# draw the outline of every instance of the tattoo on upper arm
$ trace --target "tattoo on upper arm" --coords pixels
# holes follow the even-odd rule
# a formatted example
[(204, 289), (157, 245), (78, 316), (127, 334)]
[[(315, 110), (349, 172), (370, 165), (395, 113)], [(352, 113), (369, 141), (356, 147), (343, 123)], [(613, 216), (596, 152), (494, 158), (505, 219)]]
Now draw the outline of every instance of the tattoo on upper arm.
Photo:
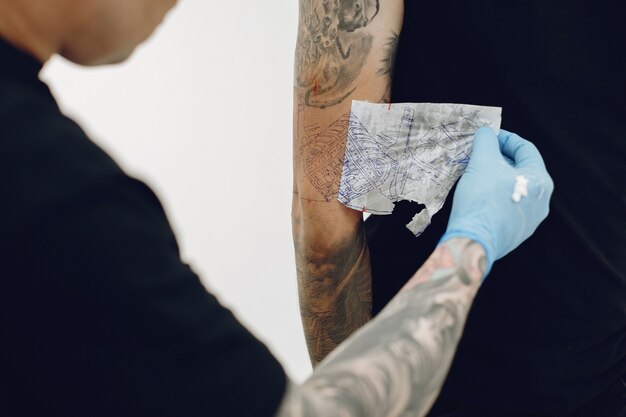
[(362, 30), (377, 16), (380, 7), (379, 0), (300, 0), (300, 14), (299, 31), (296, 50), (296, 86), (305, 89), (305, 104), (310, 107), (327, 108), (343, 102), (356, 88), (355, 82), (362, 70), (372, 47), (373, 37)]
[(395, 64), (398, 41), (399, 41), (399, 35), (393, 31), (392, 34), (389, 38), (384, 48), (384, 53), (383, 57), (381, 61), (381, 66), (377, 74), (381, 76), (392, 76)]
[(397, 48), (399, 40), (399, 35), (393, 31), (384, 47), (384, 53), (383, 58), (381, 61), (381, 66), (376, 74), (387, 78), (387, 85), (385, 90), (385, 94), (380, 101), (389, 102), (391, 101), (391, 95), (392, 79), (394, 72), (397, 52)]

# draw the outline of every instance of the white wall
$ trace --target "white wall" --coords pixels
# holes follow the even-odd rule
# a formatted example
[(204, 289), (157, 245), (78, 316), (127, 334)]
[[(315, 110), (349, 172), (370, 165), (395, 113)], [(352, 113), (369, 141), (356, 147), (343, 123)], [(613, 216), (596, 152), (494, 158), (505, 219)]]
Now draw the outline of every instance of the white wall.
[(66, 112), (78, 121), (95, 141), (112, 155), (127, 171), (147, 182), (161, 199), (178, 236), (184, 259), (192, 264), (210, 290), (218, 295), (259, 338), (266, 342), (296, 380), (302, 380), (310, 371), (299, 315), (290, 227), (291, 181), (291, 131), (292, 58), (297, 26), (297, 2), (293, 0), (244, 0), (228, 1), (182, 0), (158, 31), (125, 65), (95, 69), (80, 68), (56, 58), (42, 72)]

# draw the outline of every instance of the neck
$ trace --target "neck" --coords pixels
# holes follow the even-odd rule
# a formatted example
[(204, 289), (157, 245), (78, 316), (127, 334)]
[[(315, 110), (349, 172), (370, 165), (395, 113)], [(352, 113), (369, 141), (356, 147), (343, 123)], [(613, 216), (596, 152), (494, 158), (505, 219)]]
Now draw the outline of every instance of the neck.
[[(59, 43), (52, 34), (50, 30), (51, 26), (51, 22), (46, 23), (43, 17), (46, 2), (41, 2), (42, 7), (38, 9), (34, 6), (25, 5), (19, 1), (0, 1), (0, 36), (15, 46), (29, 53), (42, 63), (48, 61), (52, 55), (56, 53), (59, 48)], [(25, 2), (29, 4), (32, 2)]]

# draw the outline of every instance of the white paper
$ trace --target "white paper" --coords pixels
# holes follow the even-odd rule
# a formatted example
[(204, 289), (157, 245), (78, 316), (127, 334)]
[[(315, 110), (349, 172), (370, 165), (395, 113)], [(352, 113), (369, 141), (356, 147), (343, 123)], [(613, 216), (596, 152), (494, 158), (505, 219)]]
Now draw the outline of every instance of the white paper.
[(501, 121), (501, 108), (456, 104), (411, 103), (397, 104), (377, 104), (353, 100), (349, 124), (347, 144), (338, 198), (341, 203), (353, 209), (380, 215), (391, 214), (396, 201), (407, 200), (423, 204), (427, 207), (416, 215), (407, 226), (416, 236), (420, 235), (430, 223), (432, 216), (441, 209), (449, 192), (464, 171), (471, 155), (474, 134), (477, 129), (484, 126), (491, 127), (497, 134)]

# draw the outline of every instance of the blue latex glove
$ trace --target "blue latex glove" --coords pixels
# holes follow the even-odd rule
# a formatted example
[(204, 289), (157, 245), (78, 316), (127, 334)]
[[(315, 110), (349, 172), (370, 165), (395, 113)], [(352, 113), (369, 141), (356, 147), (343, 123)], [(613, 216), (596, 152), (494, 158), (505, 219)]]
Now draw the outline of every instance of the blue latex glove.
[[(548, 215), (550, 198), (554, 187), (553, 182), (546, 169), (542, 157), (534, 145), (515, 134), (501, 130), (498, 138), (490, 128), (481, 128), (475, 133), (473, 149), (470, 161), (457, 186), (453, 199), (453, 207), (446, 232), (440, 242), (456, 237), (465, 237), (480, 243), (486, 251), (487, 265), (485, 276), (488, 274), (494, 261), (500, 259), (513, 250), (534, 233), (537, 227)], [(522, 199), (515, 203), (513, 196), (515, 187), (525, 180), (516, 178), (523, 175), (528, 181), (527, 196), (516, 195)]]

